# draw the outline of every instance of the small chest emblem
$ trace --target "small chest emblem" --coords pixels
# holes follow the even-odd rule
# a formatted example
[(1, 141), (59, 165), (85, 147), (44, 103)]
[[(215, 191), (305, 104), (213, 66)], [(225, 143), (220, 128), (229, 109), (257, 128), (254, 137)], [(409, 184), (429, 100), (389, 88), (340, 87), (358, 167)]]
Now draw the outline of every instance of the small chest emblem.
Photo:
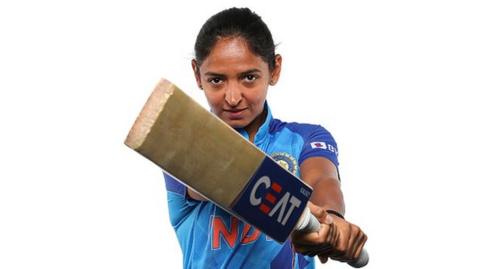
[(291, 172), (292, 174), (297, 175), (298, 170), (298, 166), (297, 162), (295, 158), (289, 154), (284, 152), (278, 152), (271, 154), (271, 157), (281, 166), (285, 169)]

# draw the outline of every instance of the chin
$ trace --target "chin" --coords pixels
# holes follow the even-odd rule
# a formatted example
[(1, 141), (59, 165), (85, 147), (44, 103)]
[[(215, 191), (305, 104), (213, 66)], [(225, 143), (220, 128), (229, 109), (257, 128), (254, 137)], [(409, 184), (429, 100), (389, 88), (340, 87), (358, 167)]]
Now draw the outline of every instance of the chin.
[(234, 122), (226, 121), (227, 124), (233, 128), (238, 129), (244, 128), (247, 126), (244, 124), (236, 123)]
[(245, 120), (236, 120), (222, 119), (223, 121), (233, 128), (237, 129), (244, 128), (249, 124), (244, 121)]

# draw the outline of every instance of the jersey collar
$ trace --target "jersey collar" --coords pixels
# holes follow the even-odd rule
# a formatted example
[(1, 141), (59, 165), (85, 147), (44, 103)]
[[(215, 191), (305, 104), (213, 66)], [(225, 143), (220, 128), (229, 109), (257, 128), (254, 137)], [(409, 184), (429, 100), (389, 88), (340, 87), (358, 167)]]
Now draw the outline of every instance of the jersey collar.
[[(271, 123), (273, 119), (270, 108), (269, 107), (266, 101), (263, 109), (267, 111), (267, 114), (265, 120), (257, 132), (254, 139), (254, 144), (258, 146), (262, 144), (265, 140), (266, 139), (269, 132), (270, 123)], [(236, 129), (242, 136), (248, 140), (249, 138), (248, 134), (246, 130), (242, 128), (237, 128), (239, 129)]]

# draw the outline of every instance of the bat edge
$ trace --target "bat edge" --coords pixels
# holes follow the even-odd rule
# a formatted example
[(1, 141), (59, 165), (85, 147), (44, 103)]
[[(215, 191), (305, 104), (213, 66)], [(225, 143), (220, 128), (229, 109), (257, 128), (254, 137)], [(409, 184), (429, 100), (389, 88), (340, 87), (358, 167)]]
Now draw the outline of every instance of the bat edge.
[(165, 105), (174, 92), (177, 87), (165, 78), (161, 78), (137, 117), (128, 134), (124, 142), (124, 144), (134, 150), (136, 150), (142, 146), (148, 136), (158, 117), (162, 111)]

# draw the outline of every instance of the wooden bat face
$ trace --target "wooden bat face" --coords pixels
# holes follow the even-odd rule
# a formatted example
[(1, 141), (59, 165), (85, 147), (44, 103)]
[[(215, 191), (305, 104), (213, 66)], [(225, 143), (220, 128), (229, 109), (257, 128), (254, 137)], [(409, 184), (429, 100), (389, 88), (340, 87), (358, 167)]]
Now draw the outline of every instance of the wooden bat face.
[(289, 236), (301, 215), (311, 194), (311, 188), (283, 168), (226, 124), (198, 104), (174, 85), (166, 80), (161, 80), (151, 95), (130, 131), (125, 144), (153, 162), (183, 183), (226, 210), (255, 226), (276, 240), (282, 242)]

